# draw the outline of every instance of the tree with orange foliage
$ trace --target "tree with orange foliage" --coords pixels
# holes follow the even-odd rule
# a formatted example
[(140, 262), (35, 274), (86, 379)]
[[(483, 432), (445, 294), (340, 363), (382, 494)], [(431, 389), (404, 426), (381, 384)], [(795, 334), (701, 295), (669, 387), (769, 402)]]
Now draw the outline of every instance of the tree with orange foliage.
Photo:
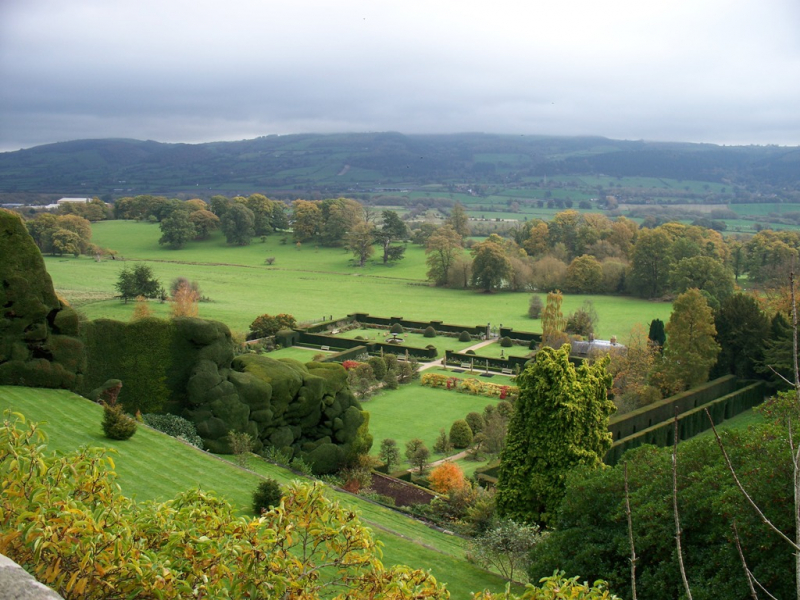
[(153, 315), (152, 310), (147, 303), (147, 299), (143, 296), (140, 295), (136, 297), (136, 302), (132, 316), (130, 320), (137, 320), (154, 316)]
[(459, 489), (464, 487), (465, 483), (464, 473), (459, 466), (450, 461), (445, 461), (434, 469), (431, 473), (429, 480), (433, 490), (439, 493), (445, 494), (454, 489)]
[(188, 284), (181, 284), (173, 295), (170, 301), (173, 317), (197, 317), (199, 313), (199, 295), (198, 291)]

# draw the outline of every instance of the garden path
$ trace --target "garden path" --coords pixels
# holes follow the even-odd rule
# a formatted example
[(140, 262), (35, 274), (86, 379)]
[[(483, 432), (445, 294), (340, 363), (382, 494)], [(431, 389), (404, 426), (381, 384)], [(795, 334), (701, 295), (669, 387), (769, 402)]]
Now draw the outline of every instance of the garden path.
[[(438, 360), (422, 363), (420, 365), (419, 371), (423, 371), (430, 368), (443, 365), (444, 358)], [(495, 342), (495, 339), (490, 339), (478, 343), (463, 350), (460, 352), (465, 352), (469, 350), (475, 351), (480, 348), (491, 344)]]

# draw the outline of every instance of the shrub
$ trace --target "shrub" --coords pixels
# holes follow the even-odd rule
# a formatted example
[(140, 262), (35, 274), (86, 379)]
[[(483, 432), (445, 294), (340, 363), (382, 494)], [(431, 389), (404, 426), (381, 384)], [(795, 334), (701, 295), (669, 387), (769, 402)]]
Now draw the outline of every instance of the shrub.
[(427, 338), (432, 338), (436, 337), (436, 333), (435, 329), (431, 326), (429, 326), (423, 331), (423, 336)]
[(466, 351), (466, 354), (473, 355), (477, 354), (476, 353), (474, 350), (470, 349)]
[(483, 416), (479, 413), (475, 412), (471, 412), (467, 414), (465, 419), (470, 428), (474, 434), (477, 434), (484, 430), (485, 422)]
[(467, 421), (463, 419), (458, 419), (452, 425), (449, 433), (450, 443), (456, 448), (462, 449), (468, 447), (472, 441), (473, 437), (473, 433)]
[(263, 511), (267, 511), (276, 506), (279, 506), (282, 498), (282, 489), (278, 482), (271, 478), (267, 478), (260, 482), (253, 494), (253, 510), (256, 515), (260, 515)]
[(396, 323), (392, 325), (390, 329), (390, 333), (395, 334), (400, 334), (404, 333), (404, 329), (400, 323)]
[(386, 375), (387, 369), (386, 363), (380, 357), (374, 356), (368, 359), (368, 363), (372, 368), (375, 379), (382, 382)]
[(463, 488), (465, 484), (465, 480), (463, 471), (454, 462), (446, 461), (435, 468), (431, 473), (429, 478), (432, 489), (438, 493), (447, 494), (450, 490)]
[(428, 350), (436, 350), (436, 346), (432, 344), (430, 344), (426, 346), (427, 351)]
[(543, 303), (539, 295), (533, 295), (530, 300), (529, 304), (528, 313), (529, 318), (534, 319), (540, 319), (543, 308)]
[(132, 437), (136, 431), (137, 427), (136, 421), (132, 418), (124, 413), (122, 405), (118, 404), (110, 405), (103, 402), (104, 415), (102, 423), (102, 427), (106, 437), (115, 440), (126, 440)]
[(444, 428), (440, 428), (438, 436), (433, 446), (433, 451), (438, 454), (448, 454), (452, 449), (452, 445), (451, 445), (446, 432)]
[(573, 313), (568, 316), (566, 323), (566, 332), (583, 336), (588, 336), (592, 334), (598, 319), (597, 313), (594, 308), (591, 302), (587, 301)]
[(386, 373), (383, 379), (384, 384), (387, 389), (392, 390), (399, 388), (399, 384), (396, 370), (392, 368), (387, 369)]
[(276, 259), (275, 257), (268, 257), (265, 259), (265, 263), (268, 265), (273, 265)]
[(240, 432), (230, 431), (227, 436), (237, 464), (241, 467), (246, 467), (247, 465), (248, 459), (253, 447), (253, 439), (248, 433)]
[(506, 336), (505, 336), (501, 338), (500, 343), (501, 346), (506, 348), (508, 347), (512, 347), (513, 343), (510, 337)]
[(274, 316), (267, 314), (262, 315), (256, 318), (250, 325), (250, 333), (249, 338), (253, 339), (272, 336), (282, 329), (293, 329), (296, 325), (296, 320), (292, 315), (282, 313)]
[(467, 342), (471, 341), (472, 338), (468, 331), (463, 330), (459, 335), (458, 340), (461, 342)]
[(149, 413), (142, 415), (143, 422), (149, 426), (168, 435), (185, 441), (199, 448), (203, 449), (203, 441), (196, 431), (195, 425), (191, 422), (179, 416), (171, 414), (166, 414), (162, 415)]

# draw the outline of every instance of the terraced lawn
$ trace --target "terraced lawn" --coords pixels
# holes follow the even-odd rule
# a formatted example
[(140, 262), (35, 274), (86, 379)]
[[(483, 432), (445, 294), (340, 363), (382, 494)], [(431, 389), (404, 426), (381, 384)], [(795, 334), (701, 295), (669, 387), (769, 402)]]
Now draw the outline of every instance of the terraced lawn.
[[(67, 453), (85, 445), (112, 449), (120, 486), (124, 494), (137, 499), (163, 501), (186, 489), (197, 487), (213, 491), (227, 499), (244, 515), (250, 512), (251, 495), (261, 477), (269, 476), (283, 483), (299, 478), (290, 471), (255, 458), (250, 460), (250, 470), (242, 469), (219, 457), (197, 449), (142, 425), (132, 439), (122, 442), (104, 438), (100, 425), (103, 410), (98, 405), (64, 390), (48, 390), (6, 386), (0, 386), (0, 410), (10, 410), (22, 413), (30, 420), (40, 422), (49, 439), (48, 449), (61, 453)], [(446, 582), (454, 598), (468, 599), (471, 592), (486, 588), (498, 592), (505, 588), (505, 583), (500, 577), (475, 567), (463, 559), (463, 540), (443, 534), (387, 508), (348, 494), (331, 490), (332, 495), (343, 503), (355, 507), (383, 545), (383, 564), (407, 564), (416, 568), (430, 569), (438, 581)]]

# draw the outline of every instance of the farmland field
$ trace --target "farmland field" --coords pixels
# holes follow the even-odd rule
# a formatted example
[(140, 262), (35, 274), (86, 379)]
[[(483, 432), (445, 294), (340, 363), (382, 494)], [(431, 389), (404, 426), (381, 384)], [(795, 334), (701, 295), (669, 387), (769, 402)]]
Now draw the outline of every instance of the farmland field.
[[(338, 318), (357, 311), (382, 316), (402, 316), (409, 319), (436, 320), (453, 323), (505, 325), (523, 331), (540, 331), (539, 322), (526, 317), (530, 293), (485, 293), (429, 287), (425, 281), (425, 254), (421, 247), (409, 244), (405, 259), (392, 266), (369, 262), (364, 268), (352, 267), (349, 254), (343, 250), (281, 243), (282, 235), (274, 235), (245, 247), (228, 246), (219, 232), (206, 242), (192, 242), (180, 250), (169, 250), (158, 245), (160, 230), (156, 224), (119, 221), (110, 221), (93, 224), (94, 243), (115, 250), (130, 263), (144, 262), (151, 267), (155, 276), (166, 285), (175, 277), (182, 276), (198, 282), (203, 294), (212, 301), (200, 303), (200, 317), (224, 321), (233, 331), (246, 331), (253, 319), (260, 314), (290, 312), (300, 321), (319, 321), (324, 316)], [(114, 285), (123, 266), (121, 259), (96, 262), (92, 258), (48, 257), (44, 259), (58, 293), (90, 318), (130, 319), (134, 303), (126, 304), (114, 298)], [(616, 334), (623, 342), (634, 323), (648, 324), (653, 318), (668, 319), (672, 305), (628, 297), (565, 295), (562, 309), (566, 315), (591, 299), (599, 316), (597, 337), (606, 338)], [(156, 317), (169, 315), (169, 305), (150, 302)], [(274, 266), (264, 264), (267, 257), (275, 257)]]

